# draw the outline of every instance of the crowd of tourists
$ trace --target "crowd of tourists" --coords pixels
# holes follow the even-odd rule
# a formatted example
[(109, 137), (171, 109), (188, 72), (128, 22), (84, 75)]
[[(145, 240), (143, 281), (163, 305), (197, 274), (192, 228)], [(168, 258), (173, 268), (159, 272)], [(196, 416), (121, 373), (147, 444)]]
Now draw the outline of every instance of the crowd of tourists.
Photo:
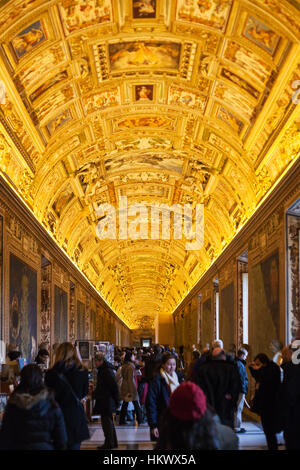
[[(191, 363), (186, 364), (182, 346), (177, 354), (174, 347), (155, 345), (150, 348), (124, 348), (115, 350), (114, 363), (110, 363), (102, 352), (96, 353), (94, 361), (97, 372), (97, 379), (93, 393), (93, 414), (100, 417), (105, 439), (104, 444), (97, 449), (114, 449), (119, 447), (115, 425), (126, 425), (149, 426), (151, 439), (158, 450), (239, 450), (238, 434), (247, 433), (242, 422), (242, 415), (245, 404), (255, 416), (259, 416), (269, 450), (278, 450), (277, 434), (283, 431), (286, 449), (300, 449), (300, 435), (298, 429), (300, 418), (300, 364), (292, 360), (295, 351), (292, 344), (283, 348), (278, 344), (272, 358), (263, 353), (257, 354), (252, 361), (248, 361), (249, 345), (244, 345), (236, 351), (233, 344), (226, 351), (220, 338), (201, 351), (193, 350)], [(77, 348), (70, 343), (63, 343), (55, 346), (55, 357), (49, 369), (45, 366), (49, 360), (49, 354), (46, 348), (41, 348), (35, 362), (21, 369), (20, 379), (9, 399), (4, 414), (0, 431), (0, 449), (63, 450), (79, 450), (82, 442), (90, 438), (88, 423), (82, 401), (89, 394), (89, 373), (82, 363)], [(253, 377), (253, 386), (249, 391), (249, 377)], [(15, 360), (16, 353), (10, 359)]]

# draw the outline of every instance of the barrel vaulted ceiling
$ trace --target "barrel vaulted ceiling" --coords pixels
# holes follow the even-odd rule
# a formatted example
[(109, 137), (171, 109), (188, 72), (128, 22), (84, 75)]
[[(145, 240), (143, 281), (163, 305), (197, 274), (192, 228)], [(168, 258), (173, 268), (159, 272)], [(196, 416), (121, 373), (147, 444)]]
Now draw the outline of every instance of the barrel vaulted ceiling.
[[(300, 2), (296, 0), (50, 0), (0, 0), (0, 77), (7, 90), (6, 103), (0, 106), (0, 164), (2, 173), (19, 192), (41, 222), (94, 285), (117, 314), (132, 328), (150, 328), (159, 314), (170, 314), (254, 212), (261, 200), (299, 156), (300, 107), (292, 99), (300, 79)], [(205, 210), (204, 247), (197, 251), (186, 251), (184, 240), (100, 240), (95, 233), (98, 220), (96, 209), (100, 203), (118, 204), (119, 196), (127, 196), (129, 203), (203, 203)]]

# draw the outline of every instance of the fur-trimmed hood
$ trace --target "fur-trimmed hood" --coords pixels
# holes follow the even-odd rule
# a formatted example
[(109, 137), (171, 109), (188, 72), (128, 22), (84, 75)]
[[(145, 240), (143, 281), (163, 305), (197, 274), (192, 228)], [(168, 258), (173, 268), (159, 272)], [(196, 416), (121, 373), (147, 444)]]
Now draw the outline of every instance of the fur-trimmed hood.
[(48, 397), (49, 399), (49, 394), (47, 390), (43, 388), (38, 394), (34, 395), (32, 395), (28, 393), (18, 393), (17, 391), (13, 393), (8, 402), (9, 405), (13, 405), (21, 409), (26, 410), (30, 410), (37, 405), (42, 405), (41, 401), (48, 405), (47, 406), (47, 410), (49, 407), (49, 402)]

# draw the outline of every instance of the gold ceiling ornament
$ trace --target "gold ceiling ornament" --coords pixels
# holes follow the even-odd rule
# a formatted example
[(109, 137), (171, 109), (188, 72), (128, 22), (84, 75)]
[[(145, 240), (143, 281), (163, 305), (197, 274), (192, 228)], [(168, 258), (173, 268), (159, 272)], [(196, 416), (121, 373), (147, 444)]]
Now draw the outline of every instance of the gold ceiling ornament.
[[(0, 9), (0, 78), (7, 91), (6, 103), (0, 106), (0, 170), (9, 177), (38, 219), (59, 243), (120, 317), (132, 328), (152, 328), (157, 314), (170, 314), (254, 212), (260, 202), (299, 155), (299, 107), (292, 100), (299, 80), (300, 32), (300, 13), (297, 2), (285, 0), (224, 1), (170, 0), (137, 1), (133, 0), (71, 0), (3, 0)], [(204, 204), (205, 228), (203, 249), (187, 252), (184, 240), (100, 240), (96, 233), (98, 204), (110, 204), (117, 208), (121, 197), (126, 196), (129, 204), (144, 202), (148, 208), (153, 204)]]

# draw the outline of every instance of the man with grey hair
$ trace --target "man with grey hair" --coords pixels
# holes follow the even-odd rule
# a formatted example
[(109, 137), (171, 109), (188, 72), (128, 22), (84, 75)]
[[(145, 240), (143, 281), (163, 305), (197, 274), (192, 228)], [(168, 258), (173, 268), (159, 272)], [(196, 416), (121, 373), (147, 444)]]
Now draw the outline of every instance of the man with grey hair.
[(217, 339), (213, 341), (212, 344), (212, 348), (210, 349), (214, 350), (215, 348), (219, 348), (223, 349), (223, 341), (221, 339)]

